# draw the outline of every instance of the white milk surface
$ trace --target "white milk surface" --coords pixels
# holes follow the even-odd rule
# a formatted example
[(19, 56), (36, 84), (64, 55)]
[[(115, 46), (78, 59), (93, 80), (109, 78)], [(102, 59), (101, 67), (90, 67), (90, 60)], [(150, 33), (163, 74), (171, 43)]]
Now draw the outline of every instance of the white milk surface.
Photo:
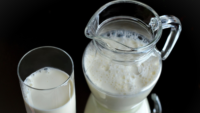
[[(135, 63), (129, 65), (125, 65), (117, 63), (111, 60), (106, 58), (103, 56), (98, 52), (97, 53), (95, 47), (92, 42), (86, 47), (86, 52), (84, 58), (84, 64), (86, 72), (87, 75), (92, 82), (93, 83), (90, 82), (86, 79), (89, 86), (92, 92), (98, 101), (99, 102), (105, 107), (112, 110), (121, 111), (125, 110), (132, 109), (134, 105), (135, 105), (142, 101), (150, 92), (153, 87), (149, 88), (150, 89), (145, 92), (141, 93), (140, 96), (135, 97), (134, 94), (138, 93), (139, 92), (150, 84), (156, 79), (159, 77), (161, 68), (160, 57), (160, 56), (157, 52), (153, 52), (149, 58), (143, 62)], [(133, 39), (129, 38), (130, 39), (123, 40), (125, 45), (127, 42), (129, 45), (132, 44), (131, 48), (132, 47), (140, 47), (147, 44), (137, 40)], [(116, 48), (122, 48), (117, 46), (119, 45), (114, 43), (110, 42), (109, 42), (109, 46), (110, 45)], [(99, 89), (96, 88), (91, 83), (95, 84)], [(104, 90), (102, 91), (108, 92), (106, 93), (102, 92), (98, 89)], [(117, 58), (119, 56), (115, 55), (113, 57)], [(111, 96), (113, 95), (122, 95), (120, 96)], [(131, 57), (134, 58), (134, 55)]]
[[(62, 71), (58, 69), (49, 67), (45, 67), (33, 73), (25, 79), (24, 83), (32, 87), (40, 89), (45, 89), (54, 88), (56, 89), (46, 90), (37, 90), (26, 87), (24, 89), (24, 95), (25, 105), (28, 113), (76, 113), (75, 100), (75, 91), (72, 79), (67, 82), (66, 81), (69, 77), (69, 75)], [(55, 88), (55, 87), (59, 86), (62, 85), (61, 87)]]

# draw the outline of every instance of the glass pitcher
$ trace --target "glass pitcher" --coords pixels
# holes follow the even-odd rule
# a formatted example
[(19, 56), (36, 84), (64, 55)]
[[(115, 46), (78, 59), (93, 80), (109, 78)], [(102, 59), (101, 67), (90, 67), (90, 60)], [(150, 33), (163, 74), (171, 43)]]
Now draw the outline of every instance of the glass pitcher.
[[(87, 46), (83, 55), (82, 64), (84, 74), (88, 85), (95, 99), (99, 104), (107, 109), (115, 111), (127, 111), (138, 107), (141, 103), (148, 95), (151, 91), (159, 79), (162, 68), (162, 60), (164, 60), (168, 57), (174, 46), (180, 34), (182, 28), (179, 19), (174, 16), (170, 16), (166, 15), (160, 16), (149, 6), (145, 4), (138, 1), (132, 0), (116, 0), (108, 3), (103, 6), (92, 16), (87, 25), (85, 29), (85, 33), (86, 37), (93, 40)], [(156, 45), (160, 38), (162, 34), (162, 30), (167, 28), (171, 28), (171, 31), (163, 48), (161, 52), (157, 50)]]

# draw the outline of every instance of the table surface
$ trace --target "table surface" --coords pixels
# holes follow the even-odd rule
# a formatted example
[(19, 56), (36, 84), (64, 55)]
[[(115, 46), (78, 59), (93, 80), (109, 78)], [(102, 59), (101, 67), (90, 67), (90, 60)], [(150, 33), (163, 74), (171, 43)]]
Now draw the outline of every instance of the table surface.
[[(0, 84), (1, 88), (0, 99), (0, 108), (3, 113), (26, 113), (18, 80), (17, 75), (17, 65), (21, 57), (28, 51), (36, 47), (43, 46), (55, 46), (63, 49), (71, 55), (75, 65), (75, 77), (77, 109), (77, 113), (83, 113), (90, 91), (86, 83), (81, 66), (82, 55), (85, 48), (91, 40), (86, 38), (84, 35), (84, 30), (88, 21), (97, 9), (109, 1), (103, 0), (70, 1), (52, 0), (35, 0), (31, 1), (25, 0), (0, 0), (0, 71), (1, 75)], [(155, 9), (159, 15), (168, 15), (172, 14), (178, 17), (182, 21), (183, 30), (178, 41), (169, 57), (163, 62), (163, 69), (159, 80), (155, 87), (151, 93), (156, 93), (160, 98), (163, 109), (163, 113), (200, 113), (200, 77), (199, 70), (200, 56), (199, 52), (200, 46), (199, 42), (200, 42), (198, 26), (200, 26), (199, 19), (200, 1), (196, 0), (141, 0)], [(169, 30), (164, 30), (162, 37), (156, 47), (161, 50), (169, 33)], [(150, 102), (152, 108), (152, 103)]]

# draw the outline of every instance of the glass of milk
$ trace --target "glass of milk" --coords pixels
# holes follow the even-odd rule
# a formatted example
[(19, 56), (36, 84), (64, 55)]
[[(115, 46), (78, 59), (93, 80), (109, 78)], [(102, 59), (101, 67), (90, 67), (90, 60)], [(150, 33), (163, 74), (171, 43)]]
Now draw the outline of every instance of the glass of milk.
[(56, 47), (48, 46), (42, 46), (44, 47), (39, 47), (31, 50), (24, 55), (19, 62), (17, 69), (17, 72), (25, 105), (25, 106), (27, 113), (76, 113), (76, 96), (75, 92), (74, 73), (74, 65), (72, 59), (68, 53), (61, 49)]
[[(117, 1), (112, 1), (106, 4), (96, 11), (89, 21), (85, 29), (85, 33), (86, 37), (93, 40), (87, 46), (83, 55), (82, 64), (84, 74), (89, 87), (92, 93), (95, 98), (96, 102), (105, 108), (115, 111), (127, 111), (139, 107), (142, 101), (146, 98), (153, 88), (157, 82), (160, 76), (162, 68), (162, 60), (164, 60), (168, 57), (176, 42), (180, 34), (182, 28), (179, 19), (174, 16), (167, 16), (169, 15), (160, 16), (149, 6), (145, 4), (138, 1), (132, 0), (115, 0)], [(167, 28), (171, 28), (171, 31), (163, 48), (161, 52), (157, 50), (156, 45), (160, 38), (162, 34), (162, 30)]]

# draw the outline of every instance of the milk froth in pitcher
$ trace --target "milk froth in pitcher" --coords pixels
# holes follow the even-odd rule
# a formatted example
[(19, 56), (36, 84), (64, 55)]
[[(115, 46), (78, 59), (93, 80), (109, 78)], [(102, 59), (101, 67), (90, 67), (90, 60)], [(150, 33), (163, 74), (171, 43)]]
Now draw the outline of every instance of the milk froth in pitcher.
[[(157, 82), (160, 76), (162, 68), (162, 60), (164, 60), (168, 57), (176, 42), (181, 32), (181, 24), (178, 18), (174, 16), (167, 16), (169, 15), (160, 16), (149, 6), (138, 1), (132, 0), (117, 0), (108, 3), (101, 7), (92, 17), (89, 21), (85, 29), (85, 33), (86, 37), (92, 39), (86, 48), (83, 56), (82, 63), (83, 71), (88, 85), (92, 93), (92, 98), (94, 98), (96, 105), (101, 106), (105, 113), (118, 112), (122, 113), (130, 111), (130, 113), (144, 113), (140, 109), (141, 105), (144, 104), (149, 108), (148, 102), (146, 98), (149, 94)], [(161, 52), (157, 50), (156, 45), (162, 34), (162, 30), (167, 28), (171, 28), (171, 31)], [(152, 99), (154, 100), (158, 107), (153, 112), (161, 113), (162, 111), (158, 97), (154, 94)], [(86, 106), (85, 113), (90, 113)], [(148, 109), (146, 113), (150, 112)]]

